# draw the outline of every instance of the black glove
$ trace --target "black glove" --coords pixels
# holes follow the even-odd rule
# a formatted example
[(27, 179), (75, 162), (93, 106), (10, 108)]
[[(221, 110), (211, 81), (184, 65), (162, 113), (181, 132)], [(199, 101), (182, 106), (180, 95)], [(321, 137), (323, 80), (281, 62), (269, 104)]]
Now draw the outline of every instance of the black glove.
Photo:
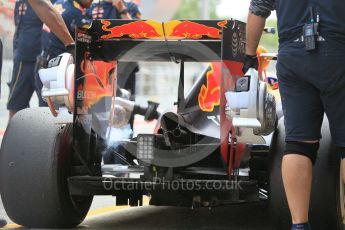
[(258, 60), (257, 55), (246, 55), (245, 57), (244, 64), (242, 70), (244, 74), (251, 68), (253, 68), (257, 70), (258, 68)]
[(76, 53), (76, 47), (75, 43), (71, 43), (71, 44), (66, 45), (66, 52), (71, 54), (73, 56), (73, 60), (75, 64), (76, 59), (75, 61)]

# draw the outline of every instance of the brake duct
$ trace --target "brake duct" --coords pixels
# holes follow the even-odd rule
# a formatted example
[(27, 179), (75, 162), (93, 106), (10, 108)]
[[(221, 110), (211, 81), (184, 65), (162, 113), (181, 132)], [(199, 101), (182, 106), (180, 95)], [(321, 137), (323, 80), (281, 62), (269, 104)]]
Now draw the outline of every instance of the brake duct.
[(51, 59), (48, 64), (48, 68), (39, 70), (39, 75), (41, 80), (43, 84), (42, 93), (42, 97), (46, 100), (51, 111), (54, 116), (57, 116), (58, 114), (54, 105), (55, 104), (61, 105), (65, 105), (69, 112), (73, 112), (74, 106), (74, 72), (75, 66), (73, 63), (73, 58), (71, 54), (67, 53), (63, 53), (55, 58)]
[(227, 118), (232, 121), (232, 124), (236, 130), (238, 143), (255, 144), (265, 144), (266, 142), (263, 136), (268, 135), (273, 132), (277, 124), (276, 105), (274, 96), (267, 91), (267, 87), (265, 82), (259, 80), (258, 72), (254, 69), (249, 69), (245, 76), (238, 79), (236, 83), (235, 91), (226, 92), (226, 101), (227, 99), (226, 114)]

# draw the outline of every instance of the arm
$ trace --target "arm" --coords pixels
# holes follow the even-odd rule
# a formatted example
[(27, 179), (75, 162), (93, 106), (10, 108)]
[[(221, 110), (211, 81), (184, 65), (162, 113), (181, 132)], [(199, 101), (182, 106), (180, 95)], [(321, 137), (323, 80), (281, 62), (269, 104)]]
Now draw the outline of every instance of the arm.
[(256, 50), (259, 44), (261, 37), (263, 31), (265, 26), (266, 18), (270, 16), (272, 10), (273, 12), (274, 8), (274, 0), (251, 0), (248, 17), (246, 32), (246, 54), (251, 55), (256, 55)]
[(249, 55), (256, 55), (256, 51), (260, 41), (265, 25), (265, 23), (266, 19), (260, 16), (256, 16), (256, 15), (250, 12), (248, 15), (248, 18), (246, 30), (246, 54)]
[(274, 10), (274, 0), (251, 0), (246, 29), (246, 54), (242, 70), (244, 74), (250, 69), (248, 68), (253, 68), (258, 69), (258, 65), (259, 65), (256, 51), (258, 47), (265, 25), (266, 19), (271, 13), (272, 10)]
[[(128, 20), (132, 19), (130, 13), (129, 15), (128, 9), (123, 1), (124, 0), (113, 0), (113, 6), (115, 7), (120, 15), (121, 19), (128, 19)], [(124, 13), (120, 14), (120, 13), (124, 11), (124, 10), (128, 12), (126, 13)]]
[(53, 7), (51, 3), (47, 0), (28, 0), (28, 1), (38, 16), (51, 30), (64, 44), (66, 46), (70, 44), (74, 43), (74, 41), (69, 32), (61, 16)]

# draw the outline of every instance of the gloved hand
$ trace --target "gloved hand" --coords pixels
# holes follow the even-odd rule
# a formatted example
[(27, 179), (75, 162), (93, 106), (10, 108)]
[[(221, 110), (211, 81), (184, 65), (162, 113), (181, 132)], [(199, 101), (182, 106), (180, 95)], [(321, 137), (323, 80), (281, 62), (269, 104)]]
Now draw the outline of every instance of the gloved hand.
[(66, 52), (71, 54), (73, 57), (73, 61), (75, 64), (76, 58), (75, 60), (76, 54), (76, 47), (75, 43), (71, 43), (71, 44), (66, 45)]
[(244, 74), (250, 69), (248, 68), (253, 68), (257, 70), (258, 68), (258, 60), (257, 55), (246, 55), (245, 57), (244, 64), (242, 70)]

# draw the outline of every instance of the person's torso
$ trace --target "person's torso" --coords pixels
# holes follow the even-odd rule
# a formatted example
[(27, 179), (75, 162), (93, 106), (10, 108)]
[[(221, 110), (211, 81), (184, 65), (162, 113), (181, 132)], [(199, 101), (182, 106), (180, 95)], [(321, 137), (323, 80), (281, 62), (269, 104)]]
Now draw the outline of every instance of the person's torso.
[[(112, 4), (111, 2), (100, 1), (98, 2), (93, 4), (88, 11), (88, 15), (94, 19), (121, 19), (121, 16), (117, 10)], [(131, 15), (132, 19), (140, 19), (141, 17), (141, 13), (138, 7), (135, 3), (131, 2), (125, 1), (125, 4), (128, 9), (129, 14)]]
[(27, 0), (17, 0), (15, 4), (14, 17), (15, 22), (16, 30), (14, 37), (14, 55), (16, 59), (23, 61), (35, 61), (37, 56), (40, 52), (41, 42), (41, 33), (43, 24), (30, 5)]
[(314, 19), (316, 20), (318, 13), (320, 20), (319, 24), (320, 30), (319, 28), (320, 35), (330, 41), (334, 42), (343, 43), (345, 46), (345, 1), (343, 0), (275, 0), (275, 7), (277, 12), (280, 43), (291, 42), (291, 41), (302, 35), (302, 29), (304, 24), (311, 21), (311, 16), (310, 9), (312, 6), (314, 13)]
[[(45, 24), (43, 24), (42, 34), (41, 41), (42, 50), (44, 50), (48, 51), (51, 44), (50, 38), (49, 37), (49, 33), (51, 32), (49, 27)], [(60, 14), (62, 14), (63, 10), (63, 5), (65, 1), (66, 0), (54, 0), (50, 2), (52, 2), (55, 10)]]
[[(72, 37), (75, 37), (75, 28), (78, 27), (86, 27), (90, 25), (91, 23), (91, 19), (86, 16), (86, 10), (79, 5), (76, 1), (70, 0), (66, 0), (63, 4), (63, 8), (62, 13), (61, 15)], [(49, 40), (50, 44), (51, 52), (52, 52), (54, 56), (62, 53), (66, 51), (64, 44), (52, 33), (50, 32), (48, 36), (50, 41)]]

